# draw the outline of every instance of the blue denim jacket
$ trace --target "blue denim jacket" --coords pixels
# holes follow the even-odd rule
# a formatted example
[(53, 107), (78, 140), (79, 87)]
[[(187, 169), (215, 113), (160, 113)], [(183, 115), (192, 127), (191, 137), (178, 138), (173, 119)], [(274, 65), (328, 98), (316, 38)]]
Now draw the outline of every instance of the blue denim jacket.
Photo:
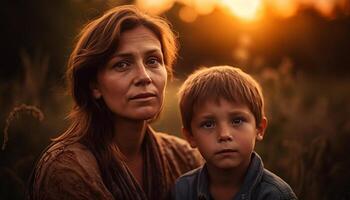
[[(257, 153), (253, 152), (251, 162), (244, 180), (239, 192), (235, 195), (234, 200), (293, 200), (297, 199), (296, 195), (295, 195), (290, 186), (279, 177), (268, 170), (264, 169), (263, 163), (260, 157)], [(191, 171), (185, 174), (178, 178), (173, 189), (172, 194), (173, 199), (178, 200), (209, 200), (213, 199), (209, 191), (209, 184), (207, 168), (205, 163), (204, 166)]]

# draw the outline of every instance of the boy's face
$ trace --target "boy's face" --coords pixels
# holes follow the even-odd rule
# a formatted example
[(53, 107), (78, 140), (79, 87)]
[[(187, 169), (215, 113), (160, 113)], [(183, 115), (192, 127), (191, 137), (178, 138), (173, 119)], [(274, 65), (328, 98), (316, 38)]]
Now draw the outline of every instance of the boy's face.
[(251, 154), (254, 149), (256, 139), (257, 140), (262, 140), (267, 121), (265, 117), (257, 127), (254, 116), (247, 106), (230, 102), (220, 97), (219, 103), (212, 100), (201, 103), (194, 108), (193, 116), (191, 124), (192, 134), (187, 130), (183, 129), (184, 133), (192, 147), (197, 147), (206, 161), (207, 161), (208, 166), (223, 169), (244, 168), (249, 166)]

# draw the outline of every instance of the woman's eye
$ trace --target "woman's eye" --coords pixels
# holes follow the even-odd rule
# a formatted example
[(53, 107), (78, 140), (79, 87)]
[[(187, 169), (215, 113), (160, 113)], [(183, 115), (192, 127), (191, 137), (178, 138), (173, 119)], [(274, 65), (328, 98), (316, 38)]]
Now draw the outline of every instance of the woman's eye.
[(113, 64), (113, 68), (117, 70), (118, 71), (122, 71), (126, 70), (126, 69), (129, 65), (129, 63), (125, 61), (119, 61), (121, 62), (117, 62), (114, 66)]
[(215, 126), (215, 122), (213, 121), (204, 121), (206, 122), (202, 122), (200, 125), (200, 127), (207, 129), (214, 128)]
[(152, 57), (147, 60), (147, 65), (154, 67), (158, 66), (161, 62), (159, 58), (155, 57)]

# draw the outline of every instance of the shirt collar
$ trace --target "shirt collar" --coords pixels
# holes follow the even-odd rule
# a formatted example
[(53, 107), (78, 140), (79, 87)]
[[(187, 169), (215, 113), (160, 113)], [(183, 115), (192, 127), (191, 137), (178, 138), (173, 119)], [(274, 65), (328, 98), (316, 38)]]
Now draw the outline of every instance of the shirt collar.
[(264, 168), (263, 163), (259, 155), (255, 152), (253, 152), (251, 157), (251, 161), (246, 174), (242, 185), (241, 188), (234, 198), (236, 200), (250, 199), (253, 188), (255, 188), (256, 184), (261, 180), (263, 174), (263, 170)]
[(208, 200), (212, 199), (209, 190), (209, 178), (207, 168), (207, 164), (203, 164), (205, 165), (200, 169), (198, 180), (197, 183), (197, 190), (198, 200)]
[[(261, 159), (259, 155), (255, 152), (253, 152), (251, 157), (251, 161), (244, 179), (243, 183), (239, 192), (235, 195), (234, 200), (237, 200), (250, 199), (252, 190), (255, 186), (261, 179), (263, 172), (264, 167)], [(204, 165), (200, 170), (197, 185), (197, 191), (198, 199), (208, 200), (212, 199), (212, 198), (209, 191), (209, 178), (206, 164), (204, 164)]]

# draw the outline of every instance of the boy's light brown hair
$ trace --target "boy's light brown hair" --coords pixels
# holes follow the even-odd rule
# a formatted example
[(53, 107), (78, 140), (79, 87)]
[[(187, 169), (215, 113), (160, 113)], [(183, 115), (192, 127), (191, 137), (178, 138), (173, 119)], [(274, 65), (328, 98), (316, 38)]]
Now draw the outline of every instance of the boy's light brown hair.
[(180, 88), (178, 93), (180, 110), (183, 126), (186, 129), (191, 133), (191, 123), (193, 116), (194, 107), (200, 104), (211, 100), (218, 101), (222, 98), (235, 103), (246, 105), (255, 117), (256, 125), (260, 124), (263, 117), (265, 117), (264, 110), (264, 103), (262, 91), (260, 84), (248, 74), (238, 68), (230, 66), (214, 66), (209, 68), (202, 68), (192, 73), (185, 81)]

